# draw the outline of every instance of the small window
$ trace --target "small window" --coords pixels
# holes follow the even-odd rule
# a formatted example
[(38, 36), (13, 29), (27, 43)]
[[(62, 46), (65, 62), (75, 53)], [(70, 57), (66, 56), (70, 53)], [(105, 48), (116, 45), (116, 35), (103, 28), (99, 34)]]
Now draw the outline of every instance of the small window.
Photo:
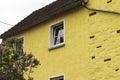
[(64, 75), (60, 75), (62, 76), (58, 76), (49, 78), (49, 80), (64, 80)]
[(15, 53), (16, 51), (22, 53), (23, 53), (24, 42), (24, 38), (22, 37), (20, 38), (16, 38), (14, 44), (13, 42), (12, 46)]
[(50, 49), (62, 46), (64, 43), (64, 22), (62, 21), (60, 22), (55, 24), (51, 26), (50, 27)]

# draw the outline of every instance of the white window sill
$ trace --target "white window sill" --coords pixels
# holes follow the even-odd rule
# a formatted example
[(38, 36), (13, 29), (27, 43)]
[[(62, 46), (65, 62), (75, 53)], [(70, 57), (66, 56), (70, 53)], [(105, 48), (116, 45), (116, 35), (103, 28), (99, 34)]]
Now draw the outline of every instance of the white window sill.
[(49, 47), (48, 51), (49, 49), (49, 51), (60, 47), (65, 46), (65, 43), (61, 43), (61, 44), (54, 45)]

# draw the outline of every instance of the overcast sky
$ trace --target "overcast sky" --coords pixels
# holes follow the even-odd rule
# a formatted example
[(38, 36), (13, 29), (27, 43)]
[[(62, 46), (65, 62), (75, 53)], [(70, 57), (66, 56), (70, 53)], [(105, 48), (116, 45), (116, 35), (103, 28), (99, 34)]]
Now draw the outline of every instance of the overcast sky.
[[(56, 0), (0, 0), (0, 22), (2, 21), (3, 22), (8, 23), (12, 25), (15, 25), (16, 24), (27, 16), (34, 11), (40, 8), (53, 2), (54, 1)], [(0, 23), (0, 35), (1, 34), (3, 33), (12, 27), (13, 26), (2, 24), (4, 23)]]

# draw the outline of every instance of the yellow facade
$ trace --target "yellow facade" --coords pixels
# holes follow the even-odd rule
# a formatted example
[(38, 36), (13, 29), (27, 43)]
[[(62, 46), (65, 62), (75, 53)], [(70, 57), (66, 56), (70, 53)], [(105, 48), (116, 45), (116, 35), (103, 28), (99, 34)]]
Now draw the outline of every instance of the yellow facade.
[[(35, 69), (33, 74), (31, 75), (33, 76), (35, 80), (47, 80), (51, 76), (59, 75), (63, 74), (65, 76), (65, 80), (120, 80), (120, 70), (119, 72), (120, 66), (120, 60), (119, 62), (120, 56), (120, 32), (119, 34), (120, 26), (120, 15), (116, 14), (100, 12), (96, 12), (96, 14), (91, 16), (88, 15), (94, 11), (90, 11), (84, 8), (78, 7), (77, 7), (60, 15), (49, 20), (30, 29), (20, 33), (19, 36), (24, 36), (24, 49), (27, 53), (31, 52), (40, 60), (41, 64), (42, 65)], [(61, 20), (64, 20), (65, 24), (65, 46), (48, 51), (49, 45), (49, 26)], [(108, 3), (107, 4), (107, 0), (89, 0), (87, 6), (93, 8), (108, 10), (113, 11), (120, 11), (120, 7), (119, 6), (120, 0), (113, 0), (112, 2)]]

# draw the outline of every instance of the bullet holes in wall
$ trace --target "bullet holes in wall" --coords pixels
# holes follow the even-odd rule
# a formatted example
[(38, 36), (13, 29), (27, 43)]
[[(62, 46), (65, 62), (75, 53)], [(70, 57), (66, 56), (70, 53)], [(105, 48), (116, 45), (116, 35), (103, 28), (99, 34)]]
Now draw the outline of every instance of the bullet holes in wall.
[(91, 56), (91, 59), (95, 59), (95, 56)]
[(113, 1), (111, 0), (107, 0), (107, 3), (111, 3)]
[(120, 30), (115, 31), (118, 33), (120, 33)]
[(103, 46), (99, 45), (101, 46), (97, 46), (96, 48), (101, 48)]
[(91, 39), (95, 38), (95, 36), (93, 35), (93, 36), (88, 37)]
[(93, 12), (88, 15), (90, 16), (96, 15), (96, 12)]
[(111, 58), (108, 58), (104, 59), (104, 63), (105, 62), (111, 61)]
[(118, 68), (116, 69), (115, 70), (115, 71), (119, 71), (119, 68)]

